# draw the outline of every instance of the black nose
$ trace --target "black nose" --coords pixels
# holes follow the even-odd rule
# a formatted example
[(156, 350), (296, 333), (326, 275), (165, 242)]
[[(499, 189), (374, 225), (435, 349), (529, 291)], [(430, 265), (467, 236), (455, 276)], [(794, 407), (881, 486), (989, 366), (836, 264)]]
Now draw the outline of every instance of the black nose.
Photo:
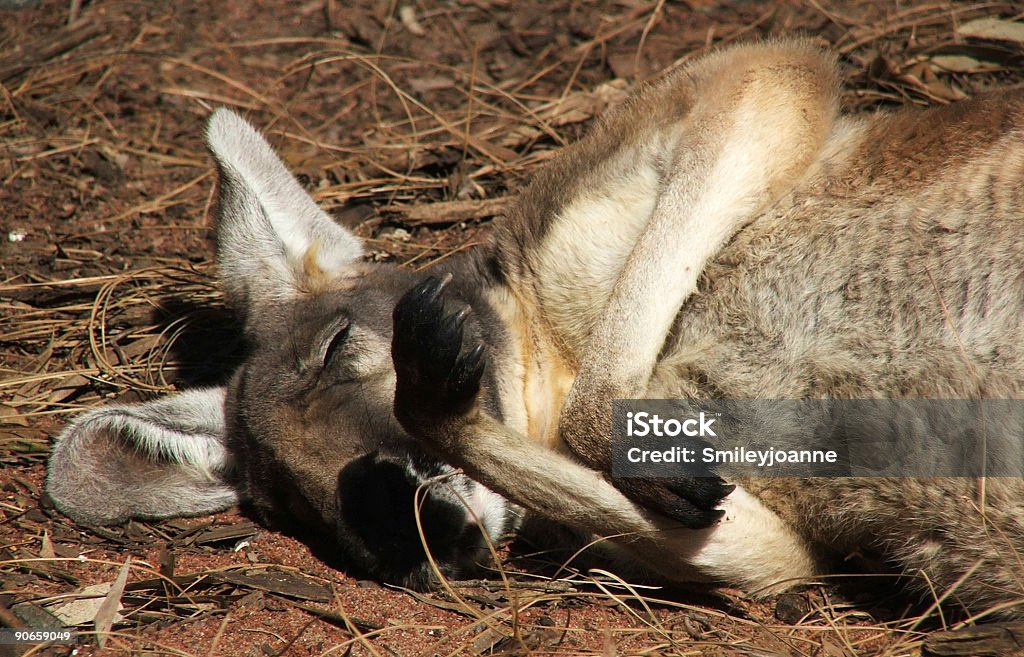
[[(355, 549), (353, 556), (372, 577), (414, 588), (429, 588), (437, 577), (427, 559), (416, 520), (415, 493), (422, 481), (408, 465), (373, 453), (353, 460), (340, 471), (338, 481), (339, 507), (343, 522), (339, 530), (347, 535), (340, 536), (341, 543)], [(454, 499), (446, 499), (438, 489), (421, 493), (418, 513), (423, 534), (431, 554), (446, 577), (462, 577), (482, 555), (484, 547), (480, 531), (473, 525), (465, 508)]]

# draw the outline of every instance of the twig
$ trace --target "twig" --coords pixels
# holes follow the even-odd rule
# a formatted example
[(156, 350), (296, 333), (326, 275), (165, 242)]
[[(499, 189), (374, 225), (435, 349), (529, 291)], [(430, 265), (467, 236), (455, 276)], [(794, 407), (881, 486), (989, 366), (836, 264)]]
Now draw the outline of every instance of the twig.
[(0, 624), (7, 628), (18, 629), (28, 629), (29, 627), (23, 620), (13, 613), (13, 611), (2, 602), (0, 602)]
[(933, 633), (925, 639), (921, 654), (932, 657), (948, 657), (974, 655), (988, 657), (1017, 654), (1024, 648), (1024, 622), (1016, 621)]
[(503, 214), (511, 204), (513, 197), (506, 196), (489, 199), (442, 202), (409, 206), (391, 206), (383, 211), (400, 215), (403, 223), (418, 225), (450, 224), (468, 220), (495, 216)]
[(103, 33), (104, 29), (101, 25), (95, 22), (89, 21), (67, 26), (56, 35), (48, 35), (29, 44), (11, 54), (0, 59), (0, 82), (4, 82), (55, 57), (75, 48), (87, 41)]
[(364, 632), (382, 630), (384, 626), (374, 622), (367, 620), (349, 616), (347, 619), (341, 615), (331, 610), (275, 595), (272, 595), (273, 599), (280, 602), (302, 610), (312, 614), (320, 619), (328, 621), (342, 628), (347, 628), (349, 623)]

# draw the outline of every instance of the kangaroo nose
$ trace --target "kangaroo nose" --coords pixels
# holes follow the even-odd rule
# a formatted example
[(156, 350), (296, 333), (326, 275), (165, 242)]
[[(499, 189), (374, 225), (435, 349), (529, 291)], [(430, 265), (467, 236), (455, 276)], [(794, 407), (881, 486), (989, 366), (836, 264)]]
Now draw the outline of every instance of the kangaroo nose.
[(424, 482), (408, 464), (372, 453), (353, 460), (340, 471), (338, 481), (339, 508), (344, 522), (341, 531), (350, 535), (341, 537), (344, 544), (356, 538), (363, 548), (367, 569), (372, 575), (388, 581), (415, 588), (429, 588), (437, 578), (427, 559), (420, 533), (420, 527), (432, 557), (446, 577), (460, 577), (467, 566), (474, 564), (483, 548), (479, 530), (473, 525), (465, 508), (454, 499), (448, 499), (437, 489), (421, 492), (417, 510), (414, 491)]

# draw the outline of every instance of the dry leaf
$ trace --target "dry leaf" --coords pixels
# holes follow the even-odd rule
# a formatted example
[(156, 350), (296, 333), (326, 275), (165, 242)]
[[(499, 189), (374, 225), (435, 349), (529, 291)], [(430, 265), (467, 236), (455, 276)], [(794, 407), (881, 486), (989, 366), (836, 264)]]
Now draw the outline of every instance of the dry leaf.
[(950, 101), (963, 100), (967, 95), (953, 87), (946, 81), (937, 77), (934, 71), (924, 62), (918, 62), (910, 67), (904, 74), (898, 76), (898, 79), (919, 89), (935, 99)]
[(930, 58), (931, 63), (944, 71), (965, 73), (970, 72), (977, 72), (983, 68), (982, 63), (975, 58), (963, 55), (936, 55)]
[(40, 558), (47, 559), (56, 559), (56, 554), (54, 550), (53, 544), (47, 531), (44, 530), (44, 533), (41, 542), (41, 546), (39, 554)]
[(25, 427), (29, 426), (28, 420), (24, 417), (22, 413), (15, 408), (6, 404), (0, 404), (0, 424), (4, 424), (15, 425)]
[(225, 571), (218, 574), (217, 578), (224, 582), (259, 590), (269, 591), (286, 597), (317, 602), (329, 602), (333, 597), (330, 589), (299, 572), (277, 568), (263, 568), (245, 571), (233, 570)]
[(96, 614), (94, 621), (98, 644), (102, 648), (105, 644), (107, 636), (118, 616), (118, 611), (122, 608), (121, 599), (126, 584), (132, 557), (128, 556), (118, 575), (100, 606)]
[(50, 394), (47, 399), (47, 404), (57, 404), (80, 392), (82, 387), (89, 385), (91, 381), (82, 375), (74, 374), (63, 378), (58, 384), (53, 387)]
[(93, 621), (102, 605), (104, 598), (110, 591), (111, 583), (107, 582), (85, 587), (75, 593), (80, 598), (67, 603), (49, 606), (45, 608), (67, 626), (79, 626)]
[(433, 76), (419, 77), (410, 79), (409, 84), (411, 89), (418, 94), (441, 89), (449, 89), (455, 87), (455, 82), (453, 78), (446, 76), (437, 75)]
[(415, 8), (409, 5), (405, 5), (399, 8), (399, 18), (404, 27), (412, 34), (416, 36), (422, 36), (426, 35), (426, 31), (418, 21), (415, 14)]
[(1024, 43), (1024, 23), (1002, 19), (994, 17), (973, 20), (960, 26), (957, 30), (958, 35), (962, 37), (971, 37), (991, 40), (1008, 41), (1018, 43)]

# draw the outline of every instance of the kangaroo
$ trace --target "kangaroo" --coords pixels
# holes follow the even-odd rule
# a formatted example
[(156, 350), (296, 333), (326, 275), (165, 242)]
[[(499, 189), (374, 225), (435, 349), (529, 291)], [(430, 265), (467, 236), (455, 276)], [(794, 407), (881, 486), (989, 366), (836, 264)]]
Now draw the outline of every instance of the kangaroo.
[(49, 464), (47, 489), (60, 511), (85, 524), (208, 513), (246, 499), (264, 522), (320, 538), (351, 571), (411, 586), (429, 586), (434, 575), (416, 528), (414, 493), (423, 482), (441, 477), (418, 508), (427, 545), (442, 575), (461, 576), (485, 556), (486, 540), (515, 532), (525, 511), (616, 542), (628, 558), (664, 579), (721, 581), (763, 595), (828, 571), (832, 558), (872, 551), (907, 575), (909, 587), (974, 611), (1009, 607), (1024, 594), (1024, 481), (1013, 478), (738, 478), (612, 479), (611, 409), (613, 399), (1018, 398), (1024, 385), (1024, 93), (1009, 91), (944, 107), (846, 117), (840, 111), (835, 57), (803, 40), (783, 40), (721, 49), (644, 87), (538, 173), (495, 229), (491, 242), (419, 273), (361, 260), (361, 242), (319, 209), (252, 126), (223, 108), (211, 116), (207, 140), (219, 168), (218, 272), (229, 304), (243, 317), (250, 353), (227, 386), (188, 391), (142, 404), (103, 407), (81, 415), (58, 437)]

